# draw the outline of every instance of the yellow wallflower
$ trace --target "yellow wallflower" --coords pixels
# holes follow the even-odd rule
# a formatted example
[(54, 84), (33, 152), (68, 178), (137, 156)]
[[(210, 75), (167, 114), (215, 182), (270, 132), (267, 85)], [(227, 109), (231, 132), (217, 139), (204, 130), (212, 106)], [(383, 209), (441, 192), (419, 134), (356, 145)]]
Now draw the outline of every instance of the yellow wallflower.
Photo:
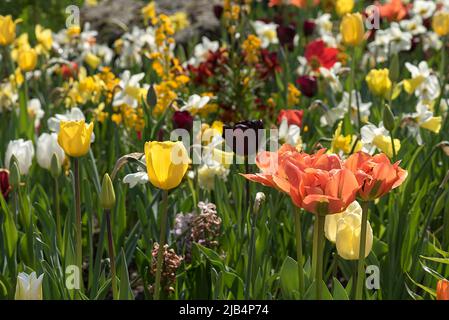
[(301, 92), (297, 89), (295, 85), (291, 83), (288, 84), (288, 89), (287, 104), (289, 107), (293, 107), (298, 105), (300, 100)]
[(360, 13), (355, 13), (353, 14), (346, 14), (343, 18), (340, 25), (340, 32), (342, 37), (342, 41), (345, 45), (352, 46), (357, 46), (361, 44), (363, 40), (365, 31), (362, 17)]
[(392, 83), (389, 77), (389, 69), (372, 69), (368, 74), (365, 79), (371, 92), (377, 96), (387, 97), (391, 90)]
[(145, 21), (149, 21), (153, 20), (156, 16), (156, 9), (155, 4), (152, 0), (150, 3), (141, 9), (141, 12)]
[(83, 119), (79, 121), (61, 121), (60, 126), (60, 130), (58, 136), (58, 144), (62, 147), (66, 154), (72, 157), (79, 157), (83, 156), (87, 154), (90, 148), (91, 138), (93, 130), (94, 124), (90, 123), (88, 126)]
[(145, 156), (146, 160), (148, 177), (150, 182), (156, 187), (165, 190), (173, 189), (179, 185), (188, 168), (189, 159), (187, 151), (181, 142), (173, 142), (169, 141), (161, 142), (155, 141), (145, 142)]
[(190, 22), (186, 13), (184, 12), (177, 12), (170, 16), (169, 17), (170, 21), (174, 28), (175, 32), (181, 31), (182, 30), (186, 28), (190, 25)]
[(258, 61), (259, 54), (259, 50), (261, 47), (261, 40), (256, 36), (252, 34), (250, 34), (247, 38), (242, 44), (242, 48), (244, 52), (245, 56), (245, 61), (249, 64), (256, 64)]
[(336, 12), (339, 16), (342, 16), (348, 13), (351, 13), (354, 7), (354, 0), (337, 0), (335, 4), (335, 8)]

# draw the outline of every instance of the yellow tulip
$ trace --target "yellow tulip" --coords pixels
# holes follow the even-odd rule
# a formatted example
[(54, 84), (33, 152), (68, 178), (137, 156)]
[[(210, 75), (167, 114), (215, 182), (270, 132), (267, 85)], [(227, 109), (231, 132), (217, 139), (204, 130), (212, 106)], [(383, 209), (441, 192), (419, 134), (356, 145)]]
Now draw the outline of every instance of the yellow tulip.
[[(361, 229), (362, 216), (359, 214), (350, 212), (339, 219), (337, 224), (336, 239), (336, 246), (338, 254), (344, 259), (349, 260), (359, 260), (360, 241)], [(372, 248), (373, 240), (373, 232), (369, 222), (367, 221), (366, 245), (365, 250), (365, 258), (368, 256)]]
[(50, 29), (45, 29), (40, 25), (36, 25), (35, 30), (36, 39), (40, 44), (46, 51), (50, 51), (52, 47), (53, 40), (52, 37), (52, 33)]
[(445, 12), (439, 11), (441, 12), (436, 13), (433, 18), (432, 21), (432, 27), (435, 33), (442, 37), (443, 37), (449, 34), (449, 12)]
[(15, 296), (15, 300), (42, 300), (42, 288), (43, 274), (38, 277), (35, 272), (28, 274), (23, 272), (18, 274), (17, 281)]
[(342, 16), (348, 13), (351, 13), (354, 7), (354, 0), (337, 0), (335, 4), (335, 8), (336, 12), (339, 16)]
[(180, 184), (188, 168), (189, 159), (187, 151), (181, 142), (175, 142), (167, 141), (163, 142), (151, 141), (145, 143), (145, 153), (148, 177), (150, 182), (156, 187), (165, 190), (173, 189)]
[(18, 56), (18, 64), (20, 69), (26, 72), (31, 71), (36, 67), (37, 61), (37, 54), (35, 50), (31, 48), (29, 49), (24, 49), (19, 51)]
[(360, 13), (349, 14), (348, 12), (342, 19), (340, 26), (340, 32), (342, 37), (342, 41), (345, 45), (352, 46), (356, 46), (362, 43), (364, 36), (365, 31), (362, 17)]
[(58, 136), (58, 144), (62, 147), (66, 154), (72, 157), (80, 157), (86, 155), (90, 149), (91, 139), (92, 134), (94, 125), (91, 123), (87, 125), (83, 119), (78, 121), (61, 121), (60, 126), (60, 130)]
[(375, 95), (380, 96), (386, 97), (391, 91), (392, 83), (389, 77), (389, 69), (372, 69), (368, 74), (365, 79), (371, 92)]
[(16, 22), (12, 20), (12, 19), (11, 15), (5, 16), (1, 16), (0, 14), (0, 46), (7, 46), (11, 44), (14, 40), (16, 36)]
[(340, 213), (326, 215), (325, 222), (325, 235), (328, 240), (334, 243), (336, 242), (337, 231), (338, 221), (342, 218), (351, 213), (353, 214), (362, 215), (362, 209), (360, 205), (357, 201), (355, 201), (349, 205), (346, 210)]

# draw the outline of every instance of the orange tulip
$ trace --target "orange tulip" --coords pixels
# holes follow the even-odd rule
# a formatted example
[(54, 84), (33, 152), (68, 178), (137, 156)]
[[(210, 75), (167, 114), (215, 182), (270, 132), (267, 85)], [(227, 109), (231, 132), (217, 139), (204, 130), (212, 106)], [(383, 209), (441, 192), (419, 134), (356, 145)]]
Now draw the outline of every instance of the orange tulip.
[(290, 156), (294, 154), (299, 154), (294, 147), (288, 144), (284, 144), (277, 152), (269, 152), (265, 151), (260, 153), (256, 156), (256, 165), (261, 171), (260, 173), (252, 174), (241, 174), (247, 179), (261, 184), (270, 187), (276, 188), (288, 194), (290, 185), (288, 183), (286, 174), (281, 164)]
[(387, 18), (388, 21), (399, 21), (405, 18), (407, 14), (407, 7), (403, 4), (401, 0), (392, 0), (388, 3), (384, 4), (378, 4), (378, 5), (380, 12), (380, 16), (383, 17)]
[(345, 162), (344, 166), (355, 174), (361, 187), (358, 194), (365, 201), (373, 200), (381, 197), (393, 189), (401, 185), (408, 175), (407, 171), (399, 167), (400, 161), (392, 164), (387, 156), (384, 153), (373, 156), (363, 152), (357, 152), (349, 157)]
[(359, 188), (359, 184), (353, 172), (343, 167), (339, 157), (334, 154), (326, 154), (324, 149), (313, 155), (301, 154), (300, 156), (289, 158), (284, 164), (284, 170), (287, 174), (290, 189), (289, 193), (295, 205), (313, 213), (322, 215), (338, 213), (343, 211), (354, 201)]
[(439, 280), (437, 284), (437, 300), (449, 300), (449, 281), (445, 279), (441, 280)]
[[(269, 5), (270, 7), (274, 6), (285, 5), (290, 4), (300, 8), (304, 8), (307, 7), (308, 1), (309, 0), (270, 0)], [(314, 0), (313, 3), (314, 6), (318, 5), (320, 2), (320, 0)]]

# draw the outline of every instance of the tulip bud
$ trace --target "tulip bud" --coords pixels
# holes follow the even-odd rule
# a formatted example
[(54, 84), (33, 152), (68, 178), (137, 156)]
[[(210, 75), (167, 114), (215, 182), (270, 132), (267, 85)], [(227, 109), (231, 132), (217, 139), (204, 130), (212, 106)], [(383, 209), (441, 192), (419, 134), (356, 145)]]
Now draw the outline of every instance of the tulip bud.
[(157, 102), (157, 96), (156, 92), (154, 88), (154, 85), (150, 85), (150, 86), (147, 92), (146, 101), (150, 108), (154, 108), (156, 106)]
[(399, 57), (398, 54), (394, 54), (391, 59), (389, 69), (390, 72), (389, 73), (390, 79), (394, 82), (398, 82), (400, 73)]
[(57, 178), (60, 175), (61, 171), (61, 166), (59, 162), (59, 160), (55, 153), (54, 152), (51, 159), (50, 172), (53, 178)]
[[(337, 250), (339, 255), (344, 259), (349, 260), (358, 260), (359, 258), (360, 243), (361, 229), (361, 223), (362, 219), (361, 215), (353, 213), (349, 213), (340, 219), (337, 224), (336, 243)], [(373, 240), (373, 232), (371, 227), (368, 221), (367, 222), (366, 244), (365, 251), (365, 258), (368, 256), (372, 248)]]
[(103, 178), (102, 185), (101, 193), (100, 194), (100, 202), (103, 209), (111, 209), (115, 206), (116, 200), (113, 184), (108, 174), (106, 173)]
[(394, 130), (395, 126), (395, 122), (394, 115), (391, 110), (389, 106), (386, 103), (383, 113), (383, 124), (386, 129), (391, 132), (392, 131)]
[(265, 194), (262, 192), (258, 192), (256, 195), (254, 205), (254, 214), (257, 214), (259, 211), (261, 206), (264, 202), (266, 198)]
[(21, 177), (20, 176), (20, 171), (17, 160), (15, 157), (16, 156), (12, 156), (10, 162), (10, 169), (9, 167), (10, 174), (9, 178), (10, 184), (13, 190), (17, 190), (19, 188), (20, 184)]

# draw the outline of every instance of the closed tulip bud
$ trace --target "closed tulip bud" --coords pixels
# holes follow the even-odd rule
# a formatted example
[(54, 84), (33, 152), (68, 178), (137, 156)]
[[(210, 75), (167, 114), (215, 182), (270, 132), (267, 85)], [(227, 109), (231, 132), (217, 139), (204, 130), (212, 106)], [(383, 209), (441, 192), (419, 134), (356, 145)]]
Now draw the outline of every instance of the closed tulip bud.
[(383, 124), (386, 129), (391, 132), (392, 131), (394, 130), (395, 126), (395, 122), (394, 115), (391, 110), (391, 108), (387, 105), (385, 105), (383, 112)]
[(34, 153), (35, 153), (33, 144), (31, 140), (17, 139), (19, 140), (13, 140), (8, 143), (7, 149), (5, 155), (5, 167), (10, 168), (12, 161), (13, 156), (19, 168), (22, 175), (27, 175), (32, 163), (34, 157)]
[(365, 78), (369, 89), (374, 95), (379, 96), (386, 97), (390, 92), (392, 85), (392, 83), (389, 77), (389, 69), (372, 69)]
[(66, 154), (72, 157), (79, 157), (83, 156), (87, 154), (90, 148), (91, 138), (93, 130), (93, 122), (87, 125), (84, 120), (77, 121), (60, 121), (60, 130), (58, 136), (58, 144), (62, 147)]
[(153, 108), (156, 106), (157, 102), (157, 96), (156, 92), (154, 88), (154, 85), (150, 85), (150, 86), (147, 92), (146, 101), (148, 105), (152, 108)]
[(62, 164), (65, 158), (65, 154), (64, 151), (58, 143), (58, 135), (55, 133), (43, 133), (38, 137), (36, 145), (36, 156), (37, 162), (43, 169), (51, 170), (52, 162), (52, 157), (56, 155), (58, 162), (59, 166)]
[(14, 40), (16, 36), (16, 23), (18, 22), (13, 21), (11, 15), (5, 16), (1, 16), (0, 14), (0, 46), (7, 46), (11, 44)]
[(85, 62), (93, 69), (97, 69), (101, 62), (101, 59), (97, 56), (91, 53), (87, 53), (84, 59)]
[(261, 206), (265, 201), (266, 197), (264, 193), (262, 192), (258, 192), (256, 195), (254, 205), (254, 214), (257, 214), (259, 211)]
[(18, 163), (14, 156), (11, 159), (11, 163), (9, 168), (10, 174), (9, 178), (10, 184), (13, 190), (17, 190), (19, 188), (21, 179), (20, 169), (19, 168)]
[[(360, 258), (359, 256), (362, 216), (358, 214), (354, 213), (350, 213), (345, 215), (345, 216), (338, 220), (337, 226), (336, 239), (336, 246), (338, 253), (343, 259), (350, 260), (357, 260)], [(366, 244), (365, 251), (365, 258), (368, 256), (372, 248), (373, 240), (373, 234), (372, 229), (368, 221), (367, 222)]]
[(440, 11), (433, 16), (432, 23), (432, 27), (435, 33), (442, 37), (443, 37), (449, 34), (449, 12), (446, 12)]
[(449, 281), (445, 279), (443, 279), (438, 281), (437, 286), (436, 295), (437, 293), (437, 300), (449, 300)]
[(391, 59), (389, 69), (389, 76), (392, 81), (396, 83), (397, 82), (398, 82), (400, 74), (400, 69), (399, 58), (398, 54), (394, 54)]
[(18, 274), (17, 281), (15, 296), (15, 300), (43, 300), (42, 288), (43, 274), (38, 277), (35, 272), (28, 274), (23, 272)]
[(56, 154), (55, 153), (52, 155), (50, 167), (50, 172), (53, 178), (57, 178), (60, 175), (61, 171), (61, 166), (58, 158)]
[(175, 142), (167, 141), (163, 142), (155, 141), (151, 141), (145, 143), (145, 154), (148, 177), (149, 181), (156, 187), (165, 190), (169, 190), (178, 186), (181, 182), (188, 168), (189, 160), (188, 154), (182, 142)]
[(20, 69), (25, 72), (31, 71), (35, 69), (37, 62), (37, 54), (35, 50), (31, 48), (29, 49), (23, 49), (19, 51), (18, 56), (18, 64)]
[(106, 173), (103, 178), (102, 185), (101, 193), (100, 194), (100, 202), (103, 209), (110, 209), (114, 208), (116, 201), (114, 187), (109, 175)]
[(354, 0), (337, 0), (335, 4), (335, 8), (336, 12), (339, 16), (342, 16), (348, 13), (351, 13), (354, 7)]
[(343, 18), (340, 25), (340, 32), (342, 37), (342, 41), (345, 45), (352, 46), (357, 46), (361, 44), (364, 38), (364, 33), (365, 33), (363, 21), (362, 17), (360, 13), (355, 13), (353, 14), (346, 14)]

